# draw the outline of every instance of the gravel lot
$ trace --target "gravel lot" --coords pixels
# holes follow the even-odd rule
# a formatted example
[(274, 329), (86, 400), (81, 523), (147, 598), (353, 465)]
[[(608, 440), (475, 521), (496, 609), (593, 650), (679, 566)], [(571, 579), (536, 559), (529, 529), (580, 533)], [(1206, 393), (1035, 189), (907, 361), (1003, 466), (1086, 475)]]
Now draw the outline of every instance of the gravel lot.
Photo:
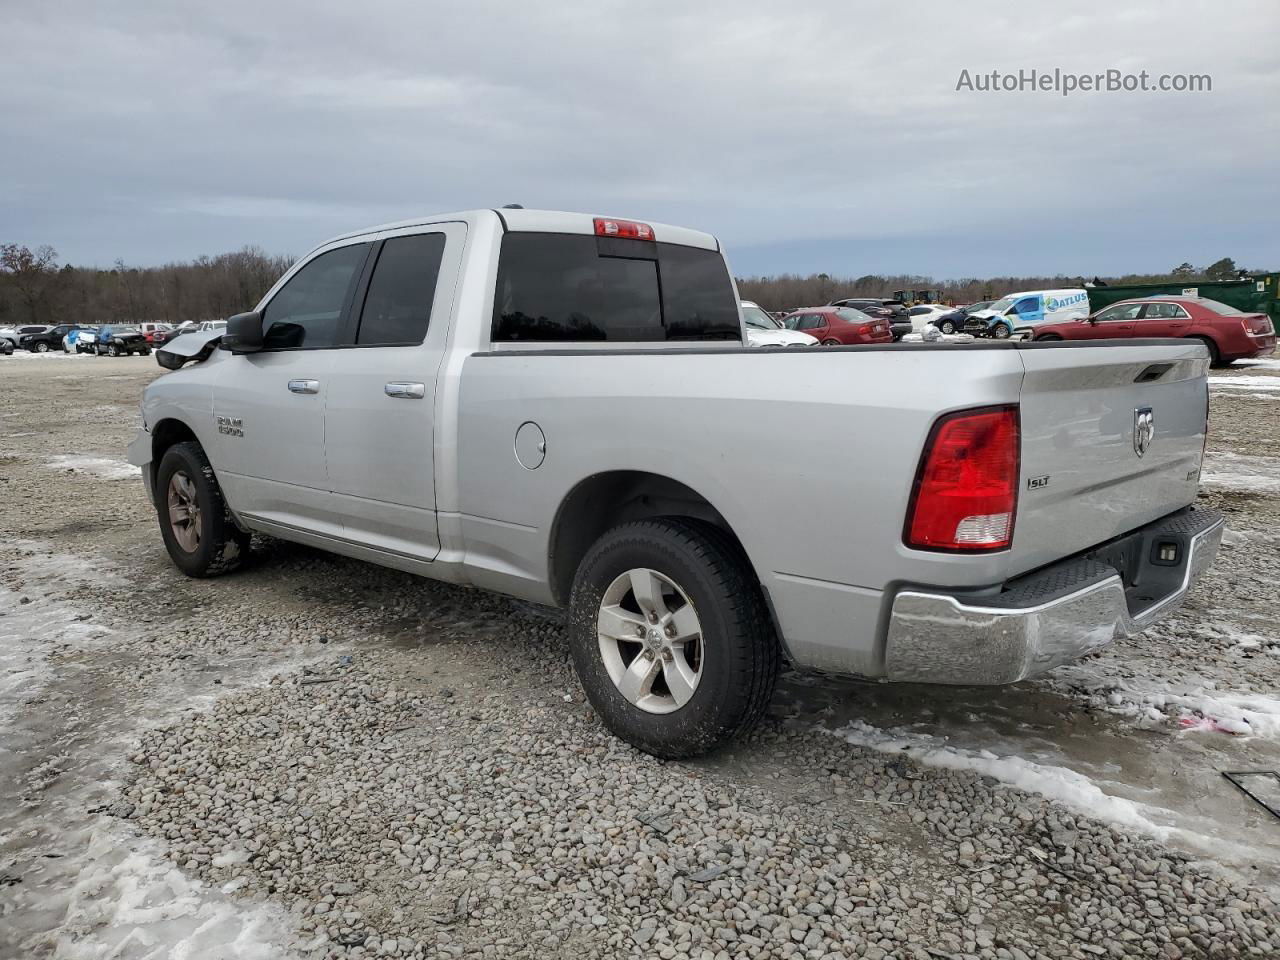
[(1280, 769), (1280, 627), (1276, 621), (1280, 495), (1280, 362), (1215, 373), (1205, 500), (1229, 512), (1232, 531), (1216, 568), (1182, 612), (1150, 633), (1040, 680), (997, 690), (899, 687), (800, 677), (787, 678), (761, 731), (725, 753), (695, 763), (658, 762), (611, 739), (584, 704), (569, 666), (558, 613), (258, 537), (247, 569), (223, 580), (187, 581), (168, 563), (140, 484), (122, 463), (142, 387), (159, 372), (153, 360), (49, 357), (0, 359), (0, 957), (376, 957), (948, 958), (1280, 956), (1280, 822), (1228, 784), (1222, 769)]

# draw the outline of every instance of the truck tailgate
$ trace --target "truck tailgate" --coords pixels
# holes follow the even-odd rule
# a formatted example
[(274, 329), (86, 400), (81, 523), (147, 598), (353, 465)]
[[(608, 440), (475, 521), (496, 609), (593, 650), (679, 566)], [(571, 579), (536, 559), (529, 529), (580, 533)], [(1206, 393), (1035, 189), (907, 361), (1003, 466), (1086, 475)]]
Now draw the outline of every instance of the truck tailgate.
[(1206, 427), (1208, 357), (1198, 342), (1151, 341), (1119, 343), (1084, 342), (1078, 345), (1024, 346), (1019, 352), (1026, 369), (1020, 395), (1022, 442), (1021, 484), (1013, 544), (1014, 573), (1021, 573), (1099, 544), (1192, 503), (1197, 493)]

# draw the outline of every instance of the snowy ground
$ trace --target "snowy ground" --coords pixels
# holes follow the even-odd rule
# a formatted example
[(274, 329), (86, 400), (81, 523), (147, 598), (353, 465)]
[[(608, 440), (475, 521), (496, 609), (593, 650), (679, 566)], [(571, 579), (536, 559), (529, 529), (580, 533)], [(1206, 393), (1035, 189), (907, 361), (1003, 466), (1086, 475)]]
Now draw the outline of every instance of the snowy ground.
[(8, 957), (557, 956), (1021, 957), (1279, 955), (1280, 823), (1221, 778), (1222, 769), (1280, 769), (1280, 631), (1275, 616), (1280, 564), (1280, 419), (1275, 416), (1277, 361), (1215, 373), (1205, 500), (1228, 512), (1232, 529), (1217, 566), (1184, 609), (1149, 633), (1040, 680), (997, 689), (895, 686), (788, 677), (760, 734), (709, 760), (663, 765), (618, 745), (599, 728), (574, 686), (554, 614), (279, 543), (258, 543), (250, 570), (223, 581), (186, 581), (168, 565), (124, 448), (134, 429), (138, 391), (158, 370), (150, 358), (68, 361), (55, 354), (0, 369), (0, 955)]

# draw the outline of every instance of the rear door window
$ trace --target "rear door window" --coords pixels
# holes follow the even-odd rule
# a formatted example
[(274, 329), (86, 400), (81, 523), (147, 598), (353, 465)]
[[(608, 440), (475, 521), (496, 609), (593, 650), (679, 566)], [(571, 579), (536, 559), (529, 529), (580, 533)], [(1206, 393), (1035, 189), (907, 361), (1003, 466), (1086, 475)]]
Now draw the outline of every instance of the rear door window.
[(548, 341), (644, 342), (686, 340), (741, 340), (738, 306), (722, 256), (713, 251), (671, 244), (593, 236), (517, 232), (504, 235), (495, 294), (492, 338), (499, 342)]
[(356, 338), (358, 345), (413, 345), (422, 343), (428, 328), (445, 242), (444, 233), (423, 234), (390, 238), (382, 245), (367, 289)]

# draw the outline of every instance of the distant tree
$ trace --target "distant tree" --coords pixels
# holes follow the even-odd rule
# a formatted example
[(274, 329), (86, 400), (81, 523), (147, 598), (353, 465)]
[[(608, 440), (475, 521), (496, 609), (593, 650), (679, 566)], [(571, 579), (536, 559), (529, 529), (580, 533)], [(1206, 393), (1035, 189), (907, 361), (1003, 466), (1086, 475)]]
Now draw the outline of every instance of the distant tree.
[(58, 272), (56, 267), (57, 253), (51, 246), (41, 245), (33, 251), (26, 246), (9, 243), (0, 245), (0, 272), (6, 275), (9, 282), (19, 295), (31, 322), (36, 323), (43, 322), (49, 310)]
[(1233, 259), (1228, 257), (1220, 260), (1205, 268), (1204, 275), (1207, 280), (1227, 280), (1236, 279), (1238, 271)]
[(1173, 279), (1182, 280), (1187, 280), (1192, 279), (1196, 276), (1197, 272), (1196, 268), (1188, 262), (1185, 262), (1172, 269), (1170, 274)]

